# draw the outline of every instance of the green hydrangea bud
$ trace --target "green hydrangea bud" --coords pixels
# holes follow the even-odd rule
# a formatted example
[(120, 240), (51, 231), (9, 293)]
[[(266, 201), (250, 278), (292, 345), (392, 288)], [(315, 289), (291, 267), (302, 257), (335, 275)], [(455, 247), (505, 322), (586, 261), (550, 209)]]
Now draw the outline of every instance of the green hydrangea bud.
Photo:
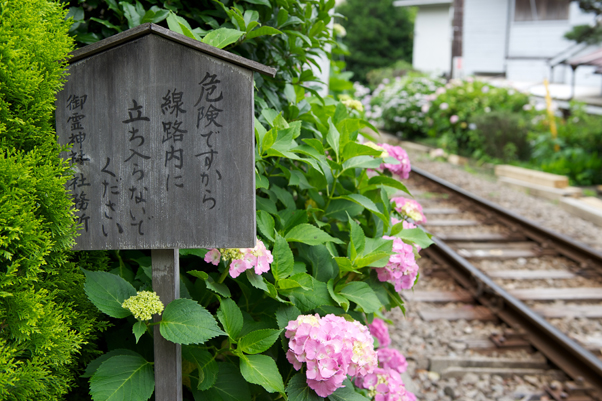
[(155, 292), (147, 291), (140, 291), (136, 295), (129, 298), (123, 302), (122, 307), (129, 310), (133, 314), (136, 319), (143, 321), (150, 320), (153, 314), (160, 314), (164, 310), (164, 306), (159, 297)]

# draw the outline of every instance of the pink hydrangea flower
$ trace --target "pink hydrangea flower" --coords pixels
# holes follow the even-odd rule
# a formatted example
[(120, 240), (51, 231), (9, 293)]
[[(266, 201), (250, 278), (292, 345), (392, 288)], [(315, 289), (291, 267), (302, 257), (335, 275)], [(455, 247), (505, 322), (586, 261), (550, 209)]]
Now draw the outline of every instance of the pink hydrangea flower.
[(395, 209), (398, 213), (407, 215), (409, 217), (417, 223), (425, 223), (426, 219), (422, 211), (422, 207), (417, 201), (409, 199), (402, 197), (396, 197), (391, 199), (396, 205)]
[(222, 257), (229, 262), (229, 271), (232, 278), (236, 278), (243, 272), (249, 269), (253, 268), (257, 275), (270, 271), (270, 265), (273, 261), (273, 257), (271, 253), (265, 246), (261, 240), (257, 239), (257, 245), (253, 248), (227, 249), (211, 249), (206, 255), (204, 261), (217, 265)]
[(406, 390), (400, 375), (397, 371), (388, 369), (378, 368), (371, 374), (355, 379), (355, 385), (360, 388), (368, 390), (368, 396), (376, 401), (415, 401), (416, 398), (414, 394)]
[(450, 118), (450, 123), (454, 124), (458, 122), (459, 118), (457, 115), (452, 115)]
[(210, 263), (217, 266), (219, 263), (221, 258), (221, 254), (218, 249), (210, 249), (205, 256), (204, 259), (205, 262)]
[(381, 319), (375, 318), (371, 324), (367, 324), (371, 334), (377, 339), (379, 343), (379, 347), (388, 347), (391, 342), (388, 330), (387, 324)]
[(378, 348), (377, 353), (378, 361), (380, 366), (386, 369), (391, 369), (396, 371), (401, 374), (407, 370), (408, 364), (405, 357), (396, 349), (390, 348)]
[(377, 366), (377, 356), (373, 346), (373, 341), (368, 328), (357, 322), (349, 322), (343, 318), (330, 314), (321, 318), (317, 315), (302, 315), (287, 325), (285, 336), (290, 339), (286, 356), (288, 360), (296, 370), (300, 370), (305, 362), (307, 383), (320, 397), (326, 397), (342, 386), (347, 375), (358, 377), (362, 377), (372, 373)]
[(400, 238), (383, 236), (383, 238), (393, 240), (393, 249), (394, 255), (390, 256), (389, 261), (385, 267), (381, 268), (375, 268), (378, 278), (382, 282), (388, 281), (393, 284), (396, 291), (400, 291), (404, 289), (409, 289), (414, 285), (418, 272), (418, 266), (416, 262), (412, 245), (404, 243)]
[(399, 161), (399, 164), (394, 164), (384, 163), (381, 165), (381, 169), (387, 169), (391, 171), (391, 173), (399, 175), (403, 179), (407, 179), (411, 170), (411, 166), (409, 158), (405, 150), (399, 146), (393, 146), (388, 144), (382, 143), (384, 144), (378, 144), (378, 146), (382, 147), (389, 155)]

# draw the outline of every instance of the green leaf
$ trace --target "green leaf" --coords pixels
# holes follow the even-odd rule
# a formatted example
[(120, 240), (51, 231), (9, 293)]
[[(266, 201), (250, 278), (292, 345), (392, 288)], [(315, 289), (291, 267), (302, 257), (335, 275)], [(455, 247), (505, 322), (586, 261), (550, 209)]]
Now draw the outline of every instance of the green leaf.
[(245, 32), (233, 29), (225, 28), (220, 28), (215, 30), (210, 31), (202, 40), (203, 43), (216, 47), (221, 49), (231, 44), (236, 42)]
[(395, 236), (404, 240), (410, 241), (417, 244), (422, 248), (426, 248), (434, 243), (425, 232), (420, 228), (415, 228), (413, 229), (404, 229), (399, 232)]
[(342, 221), (346, 221), (349, 216), (353, 217), (361, 213), (364, 209), (364, 207), (356, 202), (353, 202), (349, 200), (339, 199), (333, 199), (326, 210), (325, 217), (337, 219)]
[(369, 210), (375, 214), (379, 217), (384, 217), (374, 202), (365, 196), (358, 194), (351, 194), (340, 197), (342, 198), (354, 202), (360, 205)]
[(296, 320), (302, 313), (297, 307), (292, 305), (288, 306), (282, 306), (277, 310), (275, 314), (279, 329), (283, 329), (286, 328), (290, 321)]
[(226, 334), (219, 328), (215, 319), (206, 309), (193, 300), (187, 299), (176, 299), (166, 306), (160, 324), (160, 333), (166, 340), (181, 344), (201, 344), (214, 337)]
[(242, 337), (239, 341), (239, 349), (248, 354), (256, 354), (261, 353), (269, 349), (275, 342), (278, 338), (282, 330), (268, 329), (254, 331)]
[(307, 385), (306, 377), (304, 373), (299, 372), (292, 377), (289, 381), (286, 388), (286, 392), (288, 396), (289, 401), (319, 401), (324, 399), (318, 396), (313, 389), (309, 388), (308, 383)]
[(346, 272), (351, 271), (356, 272), (356, 270), (354, 266), (353, 267), (353, 262), (347, 257), (336, 257), (334, 258), (339, 268), (340, 273), (341, 272)]
[(90, 380), (90, 394), (95, 401), (120, 401), (124, 400), (133, 401), (145, 401), (149, 399), (153, 393), (155, 384), (152, 364), (139, 355), (118, 355), (110, 358), (101, 364)]
[[(389, 253), (381, 252), (375, 252), (360, 258), (355, 261), (355, 265), (360, 268), (373, 265), (374, 263), (383, 259), (388, 262), (390, 255)], [(380, 267), (379, 265), (374, 267)]]
[(326, 242), (332, 242), (340, 244), (344, 243), (339, 239), (331, 236), (322, 230), (312, 225), (308, 224), (302, 224), (294, 227), (287, 233), (285, 238), (289, 242), (301, 242), (310, 245), (318, 245), (323, 244)]
[(381, 163), (381, 159), (376, 159), (370, 156), (357, 156), (343, 162), (342, 167), (342, 171), (355, 168), (370, 168), (374, 169), (380, 167)]
[(231, 339), (236, 340), (241, 332), (243, 325), (243, 318), (242, 313), (239, 307), (232, 299), (227, 298), (220, 301), (220, 306), (217, 312), (217, 319), (221, 322), (222, 326)]
[(210, 276), (208, 276), (205, 282), (206, 288), (222, 296), (227, 298), (231, 297), (231, 294), (229, 289), (227, 285), (223, 283), (219, 283), (215, 282), (213, 278)]
[(141, 24), (146, 23), (154, 23), (156, 24), (166, 19), (169, 14), (169, 10), (157, 10), (156, 12), (151, 10), (148, 10), (143, 17), (140, 22)]
[(207, 280), (209, 276), (206, 272), (195, 270), (189, 270), (187, 273), (195, 277), (199, 278), (203, 280)]
[(267, 238), (271, 241), (275, 240), (273, 235), (275, 226), (275, 222), (272, 216), (267, 212), (263, 210), (257, 210), (257, 226), (261, 234)]
[(270, 183), (269, 184), (269, 179), (265, 176), (256, 172), (255, 174), (256, 180), (256, 189), (263, 188), (269, 189)]
[(315, 149), (320, 155), (324, 155), (325, 153), (323, 145), (318, 139), (312, 138), (305, 138), (307, 139), (303, 139), (303, 142)]
[(90, 300), (99, 310), (108, 315), (115, 318), (123, 318), (131, 315), (131, 312), (121, 306), (125, 300), (137, 294), (137, 292), (133, 286), (121, 277), (110, 273), (98, 271), (90, 271), (82, 269), (86, 277), (84, 288), (86, 294)]
[(198, 369), (198, 382), (196, 388), (201, 391), (206, 390), (213, 386), (217, 379), (218, 373), (218, 366), (213, 355), (212, 355), (207, 351), (201, 348), (193, 346), (188, 346), (184, 345), (182, 348), (182, 357), (186, 360), (196, 365)]
[(276, 185), (272, 185), (272, 186), (271, 190), (275, 193), (277, 197), (284, 205), (287, 209), (296, 209), (296, 205), (293, 197), (290, 192)]
[(381, 156), (382, 152), (371, 147), (353, 142), (348, 142), (344, 147), (342, 154), (342, 159), (346, 160), (356, 156), (360, 156), (364, 155), (369, 156)]
[(264, 389), (270, 393), (276, 392), (283, 393), (284, 391), (284, 386), (282, 377), (274, 361), (271, 357), (264, 355), (243, 355), (240, 360), (240, 370), (242, 375), (248, 382), (262, 386)]
[(263, 5), (269, 7), (271, 7), (269, 0), (243, 0), (249, 3), (259, 5)]
[(288, 278), (278, 281), (278, 284), (281, 289), (289, 289), (299, 287), (303, 288), (305, 290), (309, 291), (313, 290), (313, 282), (312, 278), (309, 274), (302, 272), (303, 273), (298, 273)]
[(275, 243), (272, 253), (273, 257), (273, 261), (271, 265), (271, 271), (277, 281), (284, 279), (292, 274), (294, 263), (293, 255), (286, 239), (277, 234), (276, 235)]
[(119, 3), (123, 8), (124, 12), (124, 16), (125, 16), (128, 22), (128, 26), (130, 29), (140, 25), (140, 21), (142, 16), (138, 14), (135, 6), (131, 4), (124, 1), (122, 1)]
[(269, 199), (266, 198), (256, 197), (256, 208), (259, 210), (263, 210), (271, 214), (277, 214), (277, 209), (275, 203)]
[(203, 259), (208, 251), (208, 249), (180, 249), (179, 252), (179, 256), (183, 256), (193, 255)]
[(289, 297), (295, 306), (296, 306), (305, 313), (309, 312), (322, 305), (334, 305), (334, 302), (330, 296), (325, 282), (314, 280), (313, 283), (314, 291), (307, 291), (300, 288), (295, 288), (288, 290), (282, 290), (281, 293)]
[(332, 122), (333, 121), (329, 118), (328, 122), (329, 128), (326, 138), (326, 140), (329, 145), (335, 153), (335, 155), (331, 155), (334, 159), (339, 160), (340, 156), (339, 152), (340, 142), (339, 144), (340, 138), (340, 134)]
[(88, 19), (97, 22), (103, 25), (108, 28), (112, 29), (119, 33), (120, 32), (122, 32), (122, 29), (120, 27), (113, 24), (106, 20), (101, 19), (93, 17), (92, 17)]
[(115, 349), (117, 350), (110, 351), (100, 356), (89, 363), (86, 368), (85, 373), (79, 377), (84, 378), (88, 378), (92, 376), (97, 370), (103, 362), (109, 359), (114, 356), (121, 355), (129, 355), (140, 356), (136, 352), (126, 349)]
[(349, 221), (351, 234), (350, 236), (354, 246), (358, 254), (362, 254), (365, 246), (365, 235), (360, 225), (350, 218)]
[(347, 379), (344, 383), (345, 387), (338, 388), (335, 392), (327, 397), (331, 401), (371, 401), (371, 399), (367, 398), (353, 390), (355, 388), (352, 383)]
[(144, 322), (138, 321), (133, 325), (133, 329), (132, 329), (136, 339), (137, 344), (140, 338), (146, 331), (147, 326)]
[(349, 301), (345, 297), (338, 294), (334, 291), (334, 281), (335, 280), (331, 279), (327, 282), (327, 288), (330, 295), (336, 303), (340, 306), (347, 312), (349, 307)]
[(271, 35), (282, 34), (282, 32), (275, 28), (268, 26), (263, 26), (252, 31), (246, 35), (246, 40), (252, 39), (260, 36)]
[(192, 390), (195, 401), (251, 401), (251, 394), (247, 383), (241, 375), (238, 367), (230, 363), (222, 362), (217, 363), (219, 373), (216, 381), (212, 387), (205, 391)]
[(253, 269), (248, 269), (245, 273), (251, 285), (256, 288), (264, 291), (269, 292), (269, 290), (266, 283), (261, 275), (256, 274)]
[(384, 176), (376, 176), (371, 178), (368, 182), (369, 185), (383, 185), (398, 189), (405, 192), (410, 195), (411, 195), (409, 191), (405, 185), (399, 181), (390, 177)]
[(339, 294), (354, 302), (359, 306), (367, 313), (372, 313), (378, 311), (382, 306), (382, 305), (377, 296), (367, 283), (363, 282), (359, 282), (351, 282), (342, 286), (339, 290)]

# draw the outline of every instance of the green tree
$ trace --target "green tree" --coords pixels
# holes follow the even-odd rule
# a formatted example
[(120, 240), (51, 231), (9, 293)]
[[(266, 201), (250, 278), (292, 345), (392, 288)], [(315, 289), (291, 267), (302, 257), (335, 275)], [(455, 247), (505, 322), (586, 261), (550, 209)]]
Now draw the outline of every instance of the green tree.
[(0, 149), (0, 400), (60, 400), (74, 384), (79, 370), (92, 359), (98, 330), (107, 326), (96, 321), (100, 314), (87, 299), (83, 290), (84, 277), (78, 268), (97, 269), (104, 259), (95, 260), (94, 254), (82, 255), (83, 259), (75, 263), (69, 250), (75, 235), (70, 200), (65, 190), (68, 167), (60, 159), (54, 131), (54, 96), (62, 86), (64, 71), (62, 62), (74, 45), (67, 33), (70, 25), (64, 20), (65, 12), (58, 2), (45, 0), (7, 0), (0, 2)]
[(366, 75), (370, 70), (389, 66), (400, 60), (411, 62), (413, 43), (413, 28), (416, 9), (404, 7), (395, 7), (392, 0), (375, 0), (371, 1), (357, 0), (347, 0), (337, 8), (337, 13), (341, 14), (346, 18), (340, 18), (340, 22), (345, 28), (347, 32), (344, 41), (348, 47), (350, 54), (346, 57), (347, 69), (354, 72), (353, 79), (367, 84)]
[(596, 44), (602, 42), (602, 27), (600, 19), (602, 12), (602, 1), (596, 0), (579, 0), (579, 7), (585, 12), (594, 13), (596, 22), (593, 26), (587, 24), (574, 26), (570, 31), (565, 34), (565, 38), (575, 41), (579, 43)]

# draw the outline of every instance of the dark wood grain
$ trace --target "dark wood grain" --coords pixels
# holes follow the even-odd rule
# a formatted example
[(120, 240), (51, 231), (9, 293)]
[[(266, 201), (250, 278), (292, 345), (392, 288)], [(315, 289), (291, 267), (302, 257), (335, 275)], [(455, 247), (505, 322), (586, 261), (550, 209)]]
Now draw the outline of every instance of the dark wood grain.
[[(182, 401), (182, 368), (181, 345), (166, 340), (161, 336), (159, 325), (154, 327), (154, 349), (155, 401)], [(151, 254), (152, 260), (152, 279), (153, 289), (159, 296), (162, 302), (167, 305), (172, 301), (179, 298), (180, 294), (179, 259), (178, 249), (167, 249), (165, 250), (152, 250)], [(161, 319), (157, 317), (156, 321)]]
[(218, 58), (257, 72), (274, 77), (278, 69), (276, 69), (209, 45), (193, 39), (155, 24), (146, 23), (95, 43), (73, 51), (70, 55), (69, 63), (73, 63), (80, 60), (115, 47), (144, 35), (156, 34), (169, 39), (175, 42)]
[[(158, 35), (140, 35), (133, 39), (109, 48), (70, 65), (68, 82), (57, 98), (57, 131), (61, 145), (72, 142), (73, 151), (63, 155), (73, 163), (76, 178), (68, 183), (79, 209), (78, 220), (89, 228), (80, 230), (75, 250), (253, 247), (255, 243), (255, 195), (253, 105), (253, 72)], [(73, 107), (74, 95), (86, 101)], [(134, 121), (138, 115), (147, 119)]]

